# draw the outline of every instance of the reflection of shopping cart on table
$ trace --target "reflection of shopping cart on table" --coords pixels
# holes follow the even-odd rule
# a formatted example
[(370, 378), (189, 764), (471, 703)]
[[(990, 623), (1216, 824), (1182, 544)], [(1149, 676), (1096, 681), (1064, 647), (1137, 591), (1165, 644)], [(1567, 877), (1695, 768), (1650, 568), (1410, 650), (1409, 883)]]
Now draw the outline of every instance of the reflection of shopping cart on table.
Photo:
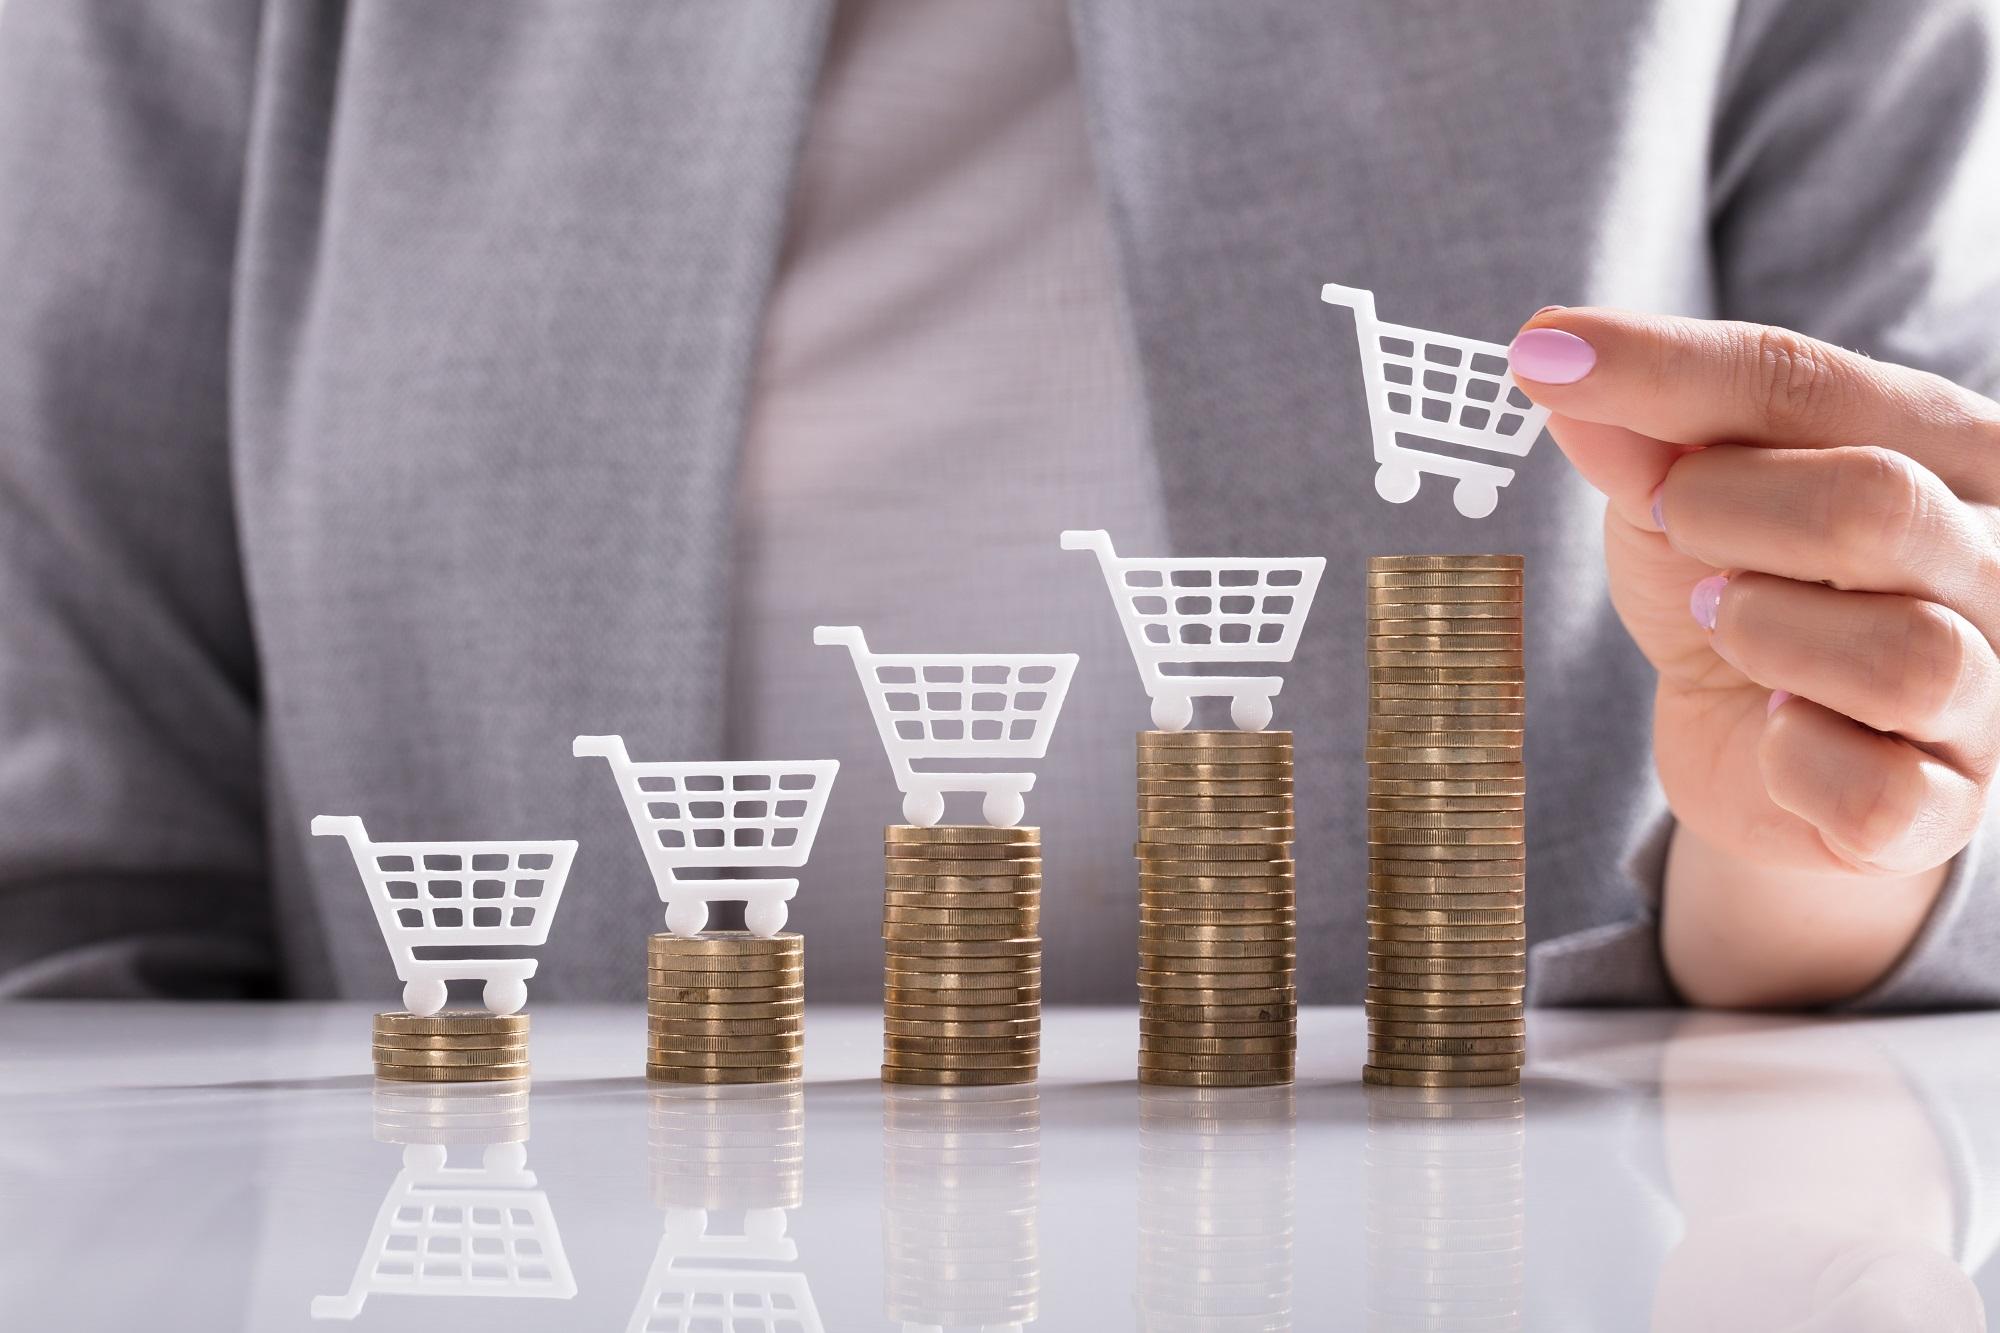
[(797, 1244), (788, 1237), (785, 1210), (777, 1208), (746, 1209), (739, 1233), (710, 1234), (711, 1213), (704, 1209), (675, 1208), (667, 1211), (662, 1237), (627, 1333), (708, 1333), (708, 1329), (745, 1333), (822, 1333), (823, 1327), (805, 1274), (766, 1266), (797, 1261)]
[(1252, 677), (1168, 674), (1167, 666), (1191, 667), (1200, 663), (1290, 662), (1325, 566), (1323, 557), (1276, 559), (1155, 559), (1118, 557), (1108, 532), (1070, 530), (1060, 535), (1063, 548), (1096, 553), (1151, 703), (1153, 721), (1163, 730), (1180, 731), (1192, 721), (1196, 697), (1228, 697), (1232, 719), (1240, 729), (1256, 731), (1269, 724), (1282, 679), (1275, 675)]
[(1372, 292), (1329, 282), (1322, 289), (1322, 300), (1354, 310), (1377, 467), (1375, 486), (1382, 498), (1400, 504), (1416, 496), (1425, 472), (1458, 478), (1453, 499), (1459, 514), (1475, 518), (1489, 515), (1497, 504), (1499, 488), (1513, 479), (1513, 469), (1498, 464), (1408, 448), (1398, 443), (1398, 432), (1450, 446), (1512, 457), (1526, 457), (1551, 413), (1533, 404), (1512, 379), (1503, 345), (1377, 321)]
[(526, 1002), (526, 980), (537, 971), (535, 958), (420, 958), (416, 951), (491, 946), (537, 946), (545, 942), (577, 847), (575, 841), (373, 843), (369, 839), (361, 817), (319, 815), (312, 823), (312, 834), (346, 838), (404, 988), (404, 1001), (411, 1014), (432, 1015), (444, 1008), (448, 979), (469, 978), (484, 981), (483, 1002), (493, 1013), (516, 1013)]
[(666, 910), (665, 923), (676, 934), (693, 936), (705, 928), (710, 901), (743, 901), (746, 905), (746, 925), (753, 934), (767, 938), (783, 928), (797, 879), (679, 879), (676, 871), (692, 868), (796, 867), (806, 864), (839, 766), (837, 760), (721, 763), (632, 761), (620, 736), (577, 736), (572, 747), (576, 757), (600, 756), (609, 763)]
[(347, 1294), (315, 1297), (310, 1312), (314, 1319), (353, 1319), (371, 1294), (571, 1298), (577, 1290), (546, 1195), (526, 1167), (525, 1144), (505, 1143), (487, 1147), (477, 1168), (451, 1167), (444, 1146), (410, 1145), (403, 1150), (403, 1167), (384, 1199)]
[(1075, 654), (1016, 656), (877, 654), (870, 651), (861, 628), (821, 626), (815, 629), (815, 644), (848, 647), (900, 789), (904, 794), (903, 813), (914, 825), (933, 826), (943, 817), (947, 792), (977, 792), (983, 795), (982, 813), (990, 824), (1016, 825), (1025, 813), (1024, 795), (1036, 781), (1033, 772), (917, 772), (911, 765), (916, 760), (1030, 759), (1043, 757), (1078, 660)]

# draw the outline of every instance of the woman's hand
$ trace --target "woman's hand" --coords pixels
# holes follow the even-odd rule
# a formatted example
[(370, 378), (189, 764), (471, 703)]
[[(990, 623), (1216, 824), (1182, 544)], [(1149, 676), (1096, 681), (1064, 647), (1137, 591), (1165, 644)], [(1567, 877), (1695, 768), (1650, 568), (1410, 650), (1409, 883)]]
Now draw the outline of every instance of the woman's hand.
[(1777, 328), (1554, 307), (1536, 314), (1511, 346), (1512, 368), (1524, 391), (1553, 410), (1550, 431), (1581, 474), (1609, 498), (1605, 536), (1612, 597), (1625, 624), (1659, 673), (1654, 730), (1657, 767), (1679, 824), (1668, 871), (1665, 931), (1669, 965), (1689, 997), (1717, 1003), (1819, 1003), (1857, 992), (1892, 966), (1922, 922), (1949, 863), (1978, 825), (2000, 752), (2000, 405), (1927, 373), (1880, 363)]

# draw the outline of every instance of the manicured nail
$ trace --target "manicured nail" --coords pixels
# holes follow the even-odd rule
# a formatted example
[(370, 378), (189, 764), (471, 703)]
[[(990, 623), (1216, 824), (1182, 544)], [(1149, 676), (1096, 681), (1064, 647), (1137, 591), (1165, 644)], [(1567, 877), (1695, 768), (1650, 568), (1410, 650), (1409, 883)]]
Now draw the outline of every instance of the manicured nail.
[(1517, 377), (1536, 382), (1559, 385), (1574, 383), (1589, 373), (1595, 362), (1595, 353), (1589, 343), (1573, 334), (1558, 329), (1538, 328), (1524, 331), (1515, 338), (1509, 348), (1509, 366)]
[(1542, 314), (1554, 311), (1565, 309), (1565, 306), (1557, 304), (1558, 305), (1546, 305), (1537, 310), (1532, 318), (1538, 317)]
[(1650, 515), (1657, 529), (1664, 534), (1666, 530), (1663, 507), (1664, 499), (1664, 482), (1656, 488), (1651, 496)]
[(1689, 605), (1692, 616), (1703, 629), (1712, 632), (1716, 627), (1720, 598), (1728, 581), (1726, 576), (1717, 575), (1705, 578), (1692, 587)]
[(1767, 702), (1767, 716), (1776, 712), (1778, 708), (1793, 697), (1791, 692), (1780, 689), (1772, 692)]

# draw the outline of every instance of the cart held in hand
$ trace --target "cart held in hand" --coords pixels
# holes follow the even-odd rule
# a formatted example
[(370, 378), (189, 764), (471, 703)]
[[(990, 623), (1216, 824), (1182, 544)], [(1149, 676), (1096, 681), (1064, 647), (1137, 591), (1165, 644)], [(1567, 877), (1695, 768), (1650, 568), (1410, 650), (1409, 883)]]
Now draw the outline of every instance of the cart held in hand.
[(1108, 532), (1072, 530), (1061, 533), (1062, 548), (1095, 552), (1152, 705), (1151, 716), (1161, 730), (1179, 732), (1191, 724), (1196, 698), (1228, 698), (1231, 720), (1241, 730), (1259, 731), (1269, 724), (1282, 682), (1280, 675), (1237, 676), (1188, 674), (1195, 668), (1217, 663), (1290, 662), (1325, 568), (1324, 557), (1261, 559), (1200, 558), (1160, 559), (1118, 557)]
[(487, 1145), (478, 1167), (451, 1167), (445, 1146), (412, 1144), (403, 1150), (403, 1167), (385, 1196), (347, 1294), (315, 1297), (310, 1306), (312, 1318), (350, 1320), (359, 1315), (369, 1295), (389, 1295), (572, 1298), (577, 1289), (546, 1194), (527, 1167), (524, 1143)]
[(848, 647), (901, 793), (905, 818), (919, 826), (935, 826), (943, 817), (947, 792), (980, 793), (983, 817), (994, 826), (1015, 826), (1025, 814), (1025, 795), (1036, 781), (1033, 772), (916, 771), (916, 760), (1020, 760), (1043, 758), (1078, 661), (1076, 654), (1001, 656), (873, 653), (858, 626), (817, 626), (814, 643)]
[(703, 1208), (668, 1209), (662, 1237), (627, 1333), (703, 1333), (711, 1329), (742, 1333), (824, 1333), (805, 1273), (776, 1267), (797, 1262), (797, 1244), (788, 1237), (785, 1211), (778, 1208), (743, 1209), (740, 1231), (716, 1231), (714, 1215)]
[(1466, 518), (1486, 517), (1497, 507), (1499, 489), (1513, 479), (1513, 469), (1499, 463), (1409, 448), (1397, 442), (1399, 433), (1471, 452), (1514, 458), (1527, 456), (1543, 429), (1550, 410), (1534, 405), (1511, 377), (1504, 345), (1378, 321), (1371, 291), (1329, 282), (1322, 289), (1322, 301), (1349, 307), (1354, 312), (1377, 468), (1376, 492), (1392, 503), (1405, 503), (1418, 493), (1423, 472), (1457, 478), (1453, 504)]
[(610, 766), (663, 903), (667, 929), (676, 935), (693, 936), (705, 928), (711, 901), (743, 901), (746, 927), (758, 937), (772, 937), (785, 925), (788, 902), (799, 888), (797, 879), (740, 877), (699, 879), (681, 878), (681, 871), (803, 866), (808, 860), (839, 766), (838, 760), (726, 762), (635, 762), (620, 735), (578, 736), (572, 746), (576, 757), (602, 756)]
[(313, 835), (346, 838), (403, 986), (403, 998), (409, 1013), (427, 1017), (443, 1010), (451, 978), (483, 981), (482, 1001), (496, 1015), (517, 1012), (527, 1002), (526, 980), (536, 973), (534, 958), (440, 957), (439, 952), (498, 946), (539, 946), (545, 942), (578, 845), (575, 841), (371, 843), (361, 817), (317, 816), (311, 825)]

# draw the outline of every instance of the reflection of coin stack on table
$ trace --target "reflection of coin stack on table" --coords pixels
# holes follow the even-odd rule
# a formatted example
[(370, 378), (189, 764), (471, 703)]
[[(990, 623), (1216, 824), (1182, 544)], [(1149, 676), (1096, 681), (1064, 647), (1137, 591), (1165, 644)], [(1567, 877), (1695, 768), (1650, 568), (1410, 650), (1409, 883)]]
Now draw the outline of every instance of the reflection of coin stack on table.
[(883, 1229), (886, 1315), (905, 1327), (1014, 1329), (1037, 1319), (1039, 1296), (1038, 1208), (1040, 1152), (1038, 1093), (1031, 1087), (933, 1088), (885, 1088)]
[(373, 1054), (376, 1078), (399, 1082), (430, 1083), (488, 1082), (528, 1077), (528, 1016), (524, 1014), (496, 1015), (474, 1012), (443, 1012), (426, 1018), (404, 1013), (380, 1013), (375, 1016)]
[(804, 1093), (798, 1084), (720, 1086), (657, 1086), (650, 1093), (648, 1140), (655, 1203), (668, 1208), (740, 1209), (797, 1208), (802, 1202), (804, 1171)]
[(1294, 1284), (1293, 1231), (1295, 1208), (1295, 1105), (1291, 1087), (1253, 1089), (1141, 1089), (1140, 1104), (1138, 1327), (1142, 1330), (1202, 1329), (1215, 1333), (1291, 1328)]
[(884, 1080), (893, 1083), (947, 1085), (1012, 1084), (1034, 1080), (1039, 1058), (1041, 943), (1038, 935), (1041, 870), (1039, 829), (947, 824), (935, 827), (891, 826), (886, 832)]
[(1374, 1333), (1406, 1333), (1445, 1328), (1501, 1331), (1525, 1328), (1525, 1185), (1523, 1103), (1518, 1087), (1431, 1088), (1370, 1088), (1364, 1167), (1368, 1237), (1367, 1327)]
[(1413, 556), (1372, 558), (1369, 569), (1369, 972), (1367, 998), (1370, 1049), (1364, 1079), (1375, 1084), (1434, 1086), (1506, 1085), (1518, 1082), (1524, 1053), (1525, 919), (1523, 563), (1519, 556)]
[(658, 933), (649, 938), (647, 1076), (653, 1080), (693, 1084), (748, 1084), (799, 1080), (803, 1071), (803, 939), (788, 932), (765, 938), (741, 932), (714, 932), (691, 936)]
[(1140, 1082), (1192, 1086), (1250, 1086), (1288, 1083), (1294, 1077), (1297, 1011), (1292, 742), (1290, 732), (1151, 732), (1140, 733), (1138, 748), (1140, 903)]
[(377, 1083), (374, 1094), (374, 1123), (376, 1140), (389, 1143), (436, 1145), (526, 1143), (529, 1130), (529, 1092), (526, 1085), (508, 1086), (474, 1083), (419, 1085), (403, 1083)]

